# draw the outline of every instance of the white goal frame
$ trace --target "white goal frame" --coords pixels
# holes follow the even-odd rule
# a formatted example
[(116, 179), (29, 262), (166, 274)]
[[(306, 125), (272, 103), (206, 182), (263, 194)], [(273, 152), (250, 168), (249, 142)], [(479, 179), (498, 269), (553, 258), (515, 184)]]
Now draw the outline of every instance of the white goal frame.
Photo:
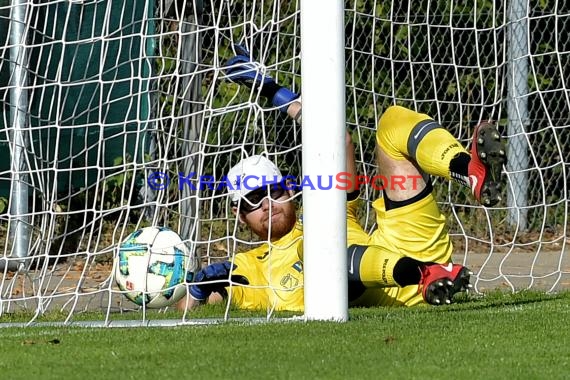
[[(319, 175), (334, 177), (336, 173), (346, 171), (345, 134), (346, 130), (345, 117), (346, 105), (345, 96), (344, 23), (344, 0), (330, 0), (324, 5), (312, 0), (301, 0), (301, 52), (303, 111), (303, 174), (315, 178)], [(339, 190), (303, 189), (304, 264), (305, 314), (306, 319), (348, 321), (347, 259), (346, 254), (347, 239), (346, 234), (346, 193)], [(322, 62), (328, 62), (323, 68)]]

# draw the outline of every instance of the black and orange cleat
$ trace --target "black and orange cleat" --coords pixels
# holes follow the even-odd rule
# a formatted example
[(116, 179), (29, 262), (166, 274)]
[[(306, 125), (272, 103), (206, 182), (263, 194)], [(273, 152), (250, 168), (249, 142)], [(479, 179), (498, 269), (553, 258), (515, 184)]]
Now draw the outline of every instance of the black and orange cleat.
[(453, 297), (456, 293), (468, 290), (472, 288), (470, 281), (470, 277), (472, 273), (468, 268), (458, 264), (449, 263), (444, 265), (440, 264), (427, 264), (421, 268), (421, 273), (420, 288), (423, 297), (426, 302), (433, 305), (440, 305), (451, 304)]
[(458, 264), (452, 264), (451, 279), (453, 286), (451, 290), (452, 294), (452, 297), (457, 293), (470, 290), (474, 287), (470, 283), (470, 278), (473, 273), (470, 269), (462, 265)]
[(476, 126), (471, 147), (471, 159), (468, 166), (468, 175), (473, 195), (483, 206), (490, 207), (501, 201), (501, 173), (503, 166), (506, 162), (505, 144), (495, 125), (489, 122), (482, 122)]

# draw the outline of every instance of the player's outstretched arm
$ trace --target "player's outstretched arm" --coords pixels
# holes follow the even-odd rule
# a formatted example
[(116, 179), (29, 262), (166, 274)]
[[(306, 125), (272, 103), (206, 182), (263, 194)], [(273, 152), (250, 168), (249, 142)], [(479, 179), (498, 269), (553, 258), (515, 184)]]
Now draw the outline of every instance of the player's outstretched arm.
[(247, 285), (248, 283), (247, 279), (242, 276), (232, 275), (232, 263), (228, 261), (213, 263), (196, 272), (192, 280), (193, 284), (188, 287), (188, 293), (194, 300), (202, 303), (206, 301), (213, 292), (224, 294), (224, 289), (232, 282)]
[[(236, 44), (234, 47), (236, 55), (226, 62), (226, 72), (229, 79), (234, 82), (255, 89), (261, 88), (261, 95), (270, 100), (272, 104), (300, 124), (302, 121), (302, 111), (301, 98), (299, 95), (284, 87), (279, 85), (273, 78), (260, 72), (258, 63), (252, 60), (250, 52), (246, 48), (241, 45)], [(346, 166), (346, 170), (350, 175), (352, 185), (347, 190), (348, 194), (358, 189), (356, 178), (357, 178), (355, 159), (354, 146), (350, 135), (347, 130), (346, 137), (347, 161)]]
[(269, 100), (273, 106), (277, 107), (283, 112), (288, 112), (288, 106), (300, 96), (285, 87), (278, 84), (272, 77), (261, 72), (259, 63), (253, 60), (249, 51), (243, 45), (235, 44), (234, 49), (237, 54), (226, 62), (225, 68), (228, 79), (238, 84), (246, 86), (255, 90), (259, 90), (261, 95)]
[(231, 274), (233, 268), (232, 263), (227, 261), (210, 264), (196, 272), (191, 280), (192, 284), (188, 286), (188, 296), (177, 303), (178, 310), (190, 310), (206, 303), (216, 303), (222, 300), (226, 293), (225, 288), (230, 285), (230, 282), (245, 285), (249, 284), (248, 280), (243, 276)]

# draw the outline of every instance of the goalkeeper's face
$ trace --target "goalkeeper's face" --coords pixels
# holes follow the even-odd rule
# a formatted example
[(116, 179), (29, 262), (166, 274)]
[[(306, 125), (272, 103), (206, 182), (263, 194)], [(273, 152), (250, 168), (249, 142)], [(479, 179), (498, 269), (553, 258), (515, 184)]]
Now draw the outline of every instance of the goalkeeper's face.
[[(234, 213), (239, 214), (240, 221), (244, 223), (257, 235), (264, 240), (276, 241), (291, 231), (295, 225), (296, 219), (296, 205), (292, 198), (295, 192), (289, 190), (283, 190), (278, 194), (274, 192), (269, 193), (264, 189), (259, 189), (246, 196), (247, 199), (242, 199), (242, 205), (238, 211), (237, 207), (233, 207)], [(250, 206), (255, 204), (255, 208)], [(257, 194), (258, 190), (260, 194)]]

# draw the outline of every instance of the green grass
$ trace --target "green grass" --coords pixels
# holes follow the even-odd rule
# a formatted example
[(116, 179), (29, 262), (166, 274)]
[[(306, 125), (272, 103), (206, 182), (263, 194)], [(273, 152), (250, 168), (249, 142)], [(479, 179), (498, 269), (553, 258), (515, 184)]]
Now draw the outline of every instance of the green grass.
[[(570, 373), (570, 335), (568, 327), (570, 316), (570, 293), (551, 295), (536, 293), (505, 294), (495, 293), (480, 299), (460, 299), (458, 304), (442, 307), (351, 309), (349, 323), (319, 322), (295, 322), (256, 324), (226, 323), (218, 325), (163, 328), (111, 329), (29, 327), (0, 329), (0, 373), (7, 379), (233, 379), (267, 379), (280, 378), (303, 379), (458, 379), (566, 379)], [(220, 309), (205, 308), (199, 313), (219, 316)]]

